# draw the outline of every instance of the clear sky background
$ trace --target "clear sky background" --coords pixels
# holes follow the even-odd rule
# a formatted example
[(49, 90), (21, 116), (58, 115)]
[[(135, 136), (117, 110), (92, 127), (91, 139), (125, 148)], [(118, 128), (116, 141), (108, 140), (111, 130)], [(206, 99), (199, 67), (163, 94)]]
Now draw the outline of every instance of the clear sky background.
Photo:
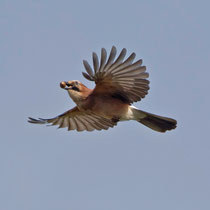
[[(126, 1), (107, 1), (28, 0), (0, 0), (0, 130), (0, 210), (126, 210), (130, 209), (135, 210), (210, 210), (210, 112), (209, 80), (210, 76), (210, 5), (209, 1), (150, 1), (146, 0)], [(119, 51), (125, 46), (129, 53), (136, 52), (137, 58), (142, 58), (150, 75), (150, 90), (145, 99), (134, 105), (143, 110), (177, 119), (178, 125), (176, 130), (162, 134), (151, 130), (136, 122), (123, 122), (113, 129), (107, 131), (81, 132), (68, 132), (64, 129), (60, 129), (27, 123), (27, 116), (48, 118), (60, 114), (74, 106), (66, 91), (59, 87), (59, 81), (76, 79), (93, 88), (94, 84), (86, 80), (80, 72), (84, 71), (82, 60), (92, 61), (91, 55), (93, 51), (99, 53), (102, 46), (109, 50), (113, 44)]]

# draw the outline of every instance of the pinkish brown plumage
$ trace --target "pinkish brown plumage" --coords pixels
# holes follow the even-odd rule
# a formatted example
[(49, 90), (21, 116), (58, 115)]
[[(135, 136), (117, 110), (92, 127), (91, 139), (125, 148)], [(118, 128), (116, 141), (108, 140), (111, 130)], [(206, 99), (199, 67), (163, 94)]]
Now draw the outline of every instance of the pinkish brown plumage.
[(29, 118), (29, 123), (59, 125), (59, 129), (67, 126), (68, 130), (87, 131), (107, 129), (116, 125), (120, 121), (135, 120), (156, 131), (163, 132), (176, 128), (176, 120), (169, 118), (156, 115), (142, 111), (131, 105), (134, 102), (140, 101), (148, 93), (149, 87), (149, 81), (146, 79), (150, 76), (146, 71), (146, 67), (142, 65), (142, 60), (139, 60), (133, 63), (135, 57), (135, 53), (132, 53), (124, 62), (124, 58), (126, 54), (126, 48), (123, 49), (115, 61), (116, 49), (113, 45), (108, 60), (106, 50), (102, 47), (101, 54), (100, 65), (97, 54), (93, 52), (93, 62), (94, 72), (87, 61), (83, 61), (87, 73), (83, 73), (84, 77), (89, 80), (93, 81), (97, 84), (93, 90), (88, 88), (83, 84), (77, 80), (69, 81), (64, 81), (60, 83), (60, 87), (68, 91), (69, 95), (76, 104), (76, 107), (54, 118), (46, 119), (38, 118), (40, 119)]

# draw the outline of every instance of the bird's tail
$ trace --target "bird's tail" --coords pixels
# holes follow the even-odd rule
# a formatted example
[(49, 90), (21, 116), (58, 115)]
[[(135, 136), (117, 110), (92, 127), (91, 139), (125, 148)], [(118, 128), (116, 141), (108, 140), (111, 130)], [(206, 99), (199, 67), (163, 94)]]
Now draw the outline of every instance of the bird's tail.
[(164, 117), (149, 113), (139, 110), (136, 108), (132, 107), (132, 110), (134, 115), (134, 119), (139, 122), (148, 127), (156, 131), (161, 132), (166, 132), (167, 130), (171, 130), (176, 128), (177, 122), (176, 120), (170, 118)]

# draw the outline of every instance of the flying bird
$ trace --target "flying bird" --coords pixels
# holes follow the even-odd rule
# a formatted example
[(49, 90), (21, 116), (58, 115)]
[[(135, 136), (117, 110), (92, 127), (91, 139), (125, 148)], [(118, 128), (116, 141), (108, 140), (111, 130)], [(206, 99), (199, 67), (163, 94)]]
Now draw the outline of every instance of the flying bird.
[(126, 50), (124, 47), (116, 59), (115, 59), (117, 52), (116, 47), (113, 46), (107, 60), (107, 51), (102, 47), (101, 52), (100, 63), (96, 53), (92, 53), (93, 61), (93, 70), (86, 60), (82, 61), (87, 73), (83, 72), (83, 76), (90, 81), (94, 81), (96, 85), (94, 89), (90, 89), (77, 80), (67, 81), (60, 82), (60, 87), (66, 90), (71, 98), (76, 104), (74, 108), (69, 110), (58, 116), (50, 119), (46, 119), (40, 118), (36, 119), (29, 117), (28, 122), (36, 124), (58, 125), (60, 129), (66, 127), (70, 130), (85, 131), (102, 130), (106, 130), (111, 127), (114, 127), (120, 121), (125, 121), (134, 120), (158, 132), (163, 132), (177, 128), (176, 127), (177, 121), (171, 118), (160, 116), (143, 111), (131, 105), (134, 102), (139, 101), (147, 95), (149, 88), (149, 81), (146, 79), (150, 76), (146, 71), (146, 67), (142, 65), (142, 59), (133, 62), (135, 58), (135, 53), (132, 53), (128, 58), (124, 60), (126, 54)]

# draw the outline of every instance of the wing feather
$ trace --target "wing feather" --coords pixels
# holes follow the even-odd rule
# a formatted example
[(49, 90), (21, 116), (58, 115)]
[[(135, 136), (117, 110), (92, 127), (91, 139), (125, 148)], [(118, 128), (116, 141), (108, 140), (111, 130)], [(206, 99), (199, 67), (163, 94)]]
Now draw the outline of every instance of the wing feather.
[(76, 123), (73, 117), (71, 118), (69, 118), (69, 125), (68, 130), (76, 130), (77, 128)]
[(29, 118), (28, 122), (36, 124), (58, 125), (58, 128), (62, 128), (67, 127), (69, 131), (72, 130), (82, 131), (86, 130), (87, 131), (100, 130), (104, 129), (106, 130), (111, 127), (115, 126), (117, 124), (116, 122), (112, 122), (111, 119), (107, 119), (97, 115), (93, 113), (82, 111), (79, 110), (78, 107), (74, 107), (74, 108), (54, 118), (46, 119), (40, 118), (36, 119), (29, 117)]
[(117, 96), (118, 97), (125, 102), (129, 104), (140, 100), (145, 97), (148, 92), (149, 88), (149, 81), (146, 79), (150, 76), (146, 71), (146, 67), (142, 65), (142, 59), (138, 60), (133, 63), (136, 55), (134, 52), (128, 58), (123, 61), (125, 57), (126, 53), (126, 49), (124, 47), (115, 61), (115, 59), (117, 52), (116, 48), (114, 45), (111, 49), (107, 62), (107, 52), (103, 47), (101, 50), (101, 54), (100, 65), (99, 67), (99, 62), (96, 53), (93, 53), (93, 59), (94, 75), (90, 66), (85, 62), (84, 65), (87, 73), (83, 72), (83, 76), (88, 80), (95, 81), (96, 85), (94, 89), (92, 94), (108, 94), (113, 97)]
[(98, 75), (96, 74), (100, 72), (101, 72), (104, 67), (105, 63), (106, 63), (107, 53), (105, 49), (103, 47), (101, 50), (101, 56), (100, 67), (98, 71), (98, 72), (95, 74)]
[(109, 68), (112, 64), (116, 55), (117, 51), (115, 46), (113, 46), (111, 50), (110, 55), (106, 64), (104, 67), (105, 68), (101, 71), (105, 72), (108, 70), (106, 69), (110, 69)]
[(117, 67), (122, 63), (127, 51), (125, 48), (123, 48), (120, 54), (114, 63), (111, 65), (109, 70), (106, 71), (109, 72), (110, 72)]
[(91, 77), (93, 77), (93, 71), (91, 67), (87, 61), (85, 60), (83, 60), (83, 63), (85, 68), (87, 72), (90, 76)]
[(97, 54), (93, 52), (93, 64), (95, 73), (98, 71), (99, 67), (99, 63)]

